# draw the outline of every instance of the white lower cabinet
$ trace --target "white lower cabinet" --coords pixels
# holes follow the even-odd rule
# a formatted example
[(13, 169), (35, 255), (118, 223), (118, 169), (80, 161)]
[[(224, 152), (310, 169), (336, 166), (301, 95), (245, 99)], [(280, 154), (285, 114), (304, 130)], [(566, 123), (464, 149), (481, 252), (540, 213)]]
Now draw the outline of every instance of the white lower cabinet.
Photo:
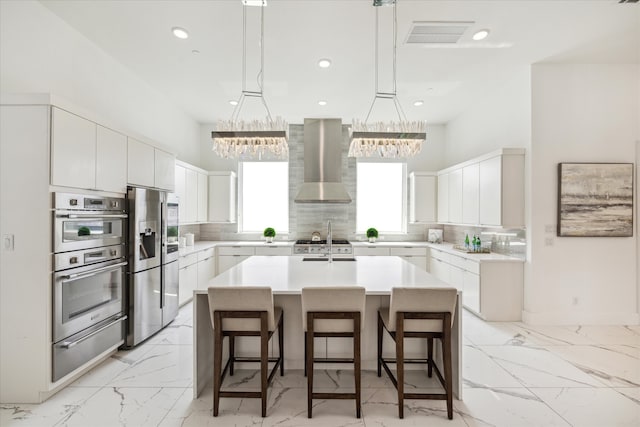
[(255, 248), (248, 246), (239, 246), (222, 246), (218, 247), (217, 272), (220, 274), (233, 266), (238, 264), (254, 254), (255, 256)]
[(426, 271), (427, 271), (428, 267), (427, 254), (426, 248), (422, 247), (411, 247), (407, 246), (405, 247), (399, 247), (401, 248), (394, 247), (390, 248), (390, 255), (395, 256), (399, 256), (409, 262), (417, 266)]
[(196, 288), (198, 284), (197, 264), (198, 260), (198, 255), (195, 253), (180, 258), (179, 263), (179, 305), (182, 305), (190, 301), (193, 297), (193, 292)]
[(358, 246), (353, 248), (353, 252), (354, 256), (386, 256), (390, 255), (390, 248), (386, 247), (372, 246)]
[(479, 275), (465, 270), (463, 273), (463, 305), (468, 307), (477, 313), (481, 313), (480, 298), (480, 277)]
[(215, 249), (211, 248), (198, 253), (197, 273), (198, 275), (197, 285), (197, 289), (207, 289), (209, 280), (216, 276), (216, 260), (214, 250)]
[(272, 246), (264, 245), (266, 246), (255, 247), (255, 255), (268, 256), (274, 256), (278, 255), (283, 256), (287, 256), (292, 255), (292, 246)]

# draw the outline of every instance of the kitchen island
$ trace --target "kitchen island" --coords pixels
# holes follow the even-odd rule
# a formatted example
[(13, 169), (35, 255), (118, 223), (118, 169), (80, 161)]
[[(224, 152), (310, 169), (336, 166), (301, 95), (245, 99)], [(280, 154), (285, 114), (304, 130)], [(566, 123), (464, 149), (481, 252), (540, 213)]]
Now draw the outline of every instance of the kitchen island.
[[(361, 343), (362, 369), (375, 370), (377, 366), (377, 308), (388, 306), (392, 287), (450, 287), (448, 285), (427, 272), (397, 256), (357, 256), (354, 261), (304, 261), (302, 256), (253, 256), (210, 280), (209, 286), (242, 285), (264, 285), (272, 287), (275, 305), (282, 307), (284, 312), (285, 370), (302, 369), (304, 365), (304, 354), (301, 306), (300, 302), (301, 288), (309, 286), (324, 286), (357, 285), (365, 287), (367, 296), (363, 335)], [(211, 384), (213, 368), (213, 335), (211, 327), (207, 290), (196, 290), (194, 296), (194, 374), (193, 379), (194, 397), (198, 397), (204, 388)], [(452, 341), (453, 393), (458, 399), (462, 399), (462, 368), (461, 293), (458, 291), (458, 302), (453, 320)], [(348, 357), (351, 353), (352, 345), (350, 340), (339, 338), (323, 338), (316, 341), (315, 357)], [(424, 356), (426, 349), (425, 340), (406, 340), (405, 351), (408, 357)], [(258, 340), (239, 340), (236, 344), (236, 354), (258, 353)], [(395, 348), (385, 336), (384, 357), (393, 357)], [(270, 352), (274, 347), (273, 338), (270, 344)], [(417, 369), (423, 369), (421, 365), (413, 365)], [(347, 365), (335, 365), (343, 369)]]

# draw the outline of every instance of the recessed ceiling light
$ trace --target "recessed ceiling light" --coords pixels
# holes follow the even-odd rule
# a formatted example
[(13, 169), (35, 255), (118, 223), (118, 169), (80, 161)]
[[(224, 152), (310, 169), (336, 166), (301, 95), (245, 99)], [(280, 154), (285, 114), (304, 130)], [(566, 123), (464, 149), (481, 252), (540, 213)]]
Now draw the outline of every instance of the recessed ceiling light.
[(323, 100), (319, 100), (321, 101), (318, 101), (318, 103), (320, 106), (324, 106), (327, 105), (327, 101)]
[(416, 100), (418, 101), (415, 101), (413, 105), (417, 107), (420, 106), (421, 106), (425, 103), (421, 100)]
[(236, 106), (238, 103), (238, 101), (234, 100), (230, 100), (229, 103), (231, 105)]
[(327, 68), (331, 66), (331, 60), (327, 59), (320, 59), (318, 62), (318, 66), (322, 68)]
[(193, 49), (192, 52), (192, 54), (196, 55), (200, 53), (200, 51), (196, 49)]
[(489, 34), (489, 30), (485, 29), (481, 30), (480, 30), (473, 34), (472, 39), (476, 41), (479, 41), (485, 39)]
[(173, 35), (178, 38), (181, 39), (187, 39), (189, 36), (188, 32), (184, 29), (179, 27), (173, 27), (172, 30)]

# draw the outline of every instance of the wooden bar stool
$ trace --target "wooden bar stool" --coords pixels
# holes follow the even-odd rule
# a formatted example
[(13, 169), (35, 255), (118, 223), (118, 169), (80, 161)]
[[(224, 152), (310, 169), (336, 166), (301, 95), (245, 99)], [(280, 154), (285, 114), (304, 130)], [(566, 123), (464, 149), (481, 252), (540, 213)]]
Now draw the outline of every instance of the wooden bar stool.
[[(269, 286), (223, 286), (208, 288), (208, 298), (214, 335), (213, 410), (213, 417), (218, 415), (220, 397), (253, 398), (262, 398), (262, 417), (266, 417), (267, 395), (267, 388), (273, 378), (279, 365), (280, 375), (284, 375), (283, 313), (281, 308), (274, 307), (272, 291)], [(233, 363), (237, 362), (260, 362), (261, 387), (259, 392), (253, 391), (227, 391), (221, 390), (221, 385), (228, 370), (233, 376)], [(236, 336), (255, 336), (260, 337), (260, 357), (235, 357), (235, 348), (234, 341)], [(279, 357), (268, 357), (268, 343), (276, 328), (278, 331)], [(222, 370), (222, 349), (224, 337), (229, 337), (229, 359)], [(268, 376), (268, 362), (276, 362)]]
[[(378, 358), (377, 375), (381, 377), (381, 366), (385, 370), (397, 390), (399, 418), (403, 418), (403, 399), (419, 399), (446, 400), (448, 418), (453, 419), (452, 392), (451, 331), (453, 314), (455, 310), (457, 298), (457, 290), (453, 288), (393, 288), (390, 300), (390, 307), (380, 309), (378, 313)], [(431, 377), (434, 370), (446, 393), (404, 393), (404, 363), (426, 363), (428, 376)], [(427, 359), (404, 359), (404, 338), (427, 338)], [(396, 344), (396, 359), (382, 359), (383, 328), (387, 331)], [(441, 339), (442, 344), (444, 377), (433, 360), (433, 338)], [(396, 363), (397, 380), (388, 367), (387, 363)]]
[[(361, 333), (364, 323), (365, 297), (365, 288), (358, 286), (341, 286), (339, 287), (309, 287), (303, 288), (301, 297), (303, 320), (303, 329), (305, 333), (305, 373), (307, 377), (307, 388), (308, 418), (312, 418), (312, 399), (356, 399), (356, 417), (361, 418), (361, 354), (360, 349)], [(354, 363), (355, 393), (313, 393), (313, 377), (314, 363)], [(353, 358), (314, 358), (314, 337), (347, 337), (353, 338)]]

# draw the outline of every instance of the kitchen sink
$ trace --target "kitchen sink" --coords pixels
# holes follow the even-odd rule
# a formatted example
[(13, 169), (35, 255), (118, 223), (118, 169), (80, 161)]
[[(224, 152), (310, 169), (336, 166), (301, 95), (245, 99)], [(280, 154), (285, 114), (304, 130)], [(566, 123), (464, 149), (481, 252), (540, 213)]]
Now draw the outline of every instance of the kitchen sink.
[[(320, 257), (305, 257), (304, 256), (303, 261), (328, 261), (328, 258)], [(333, 258), (333, 261), (356, 261), (356, 259), (352, 257), (350, 258)]]

